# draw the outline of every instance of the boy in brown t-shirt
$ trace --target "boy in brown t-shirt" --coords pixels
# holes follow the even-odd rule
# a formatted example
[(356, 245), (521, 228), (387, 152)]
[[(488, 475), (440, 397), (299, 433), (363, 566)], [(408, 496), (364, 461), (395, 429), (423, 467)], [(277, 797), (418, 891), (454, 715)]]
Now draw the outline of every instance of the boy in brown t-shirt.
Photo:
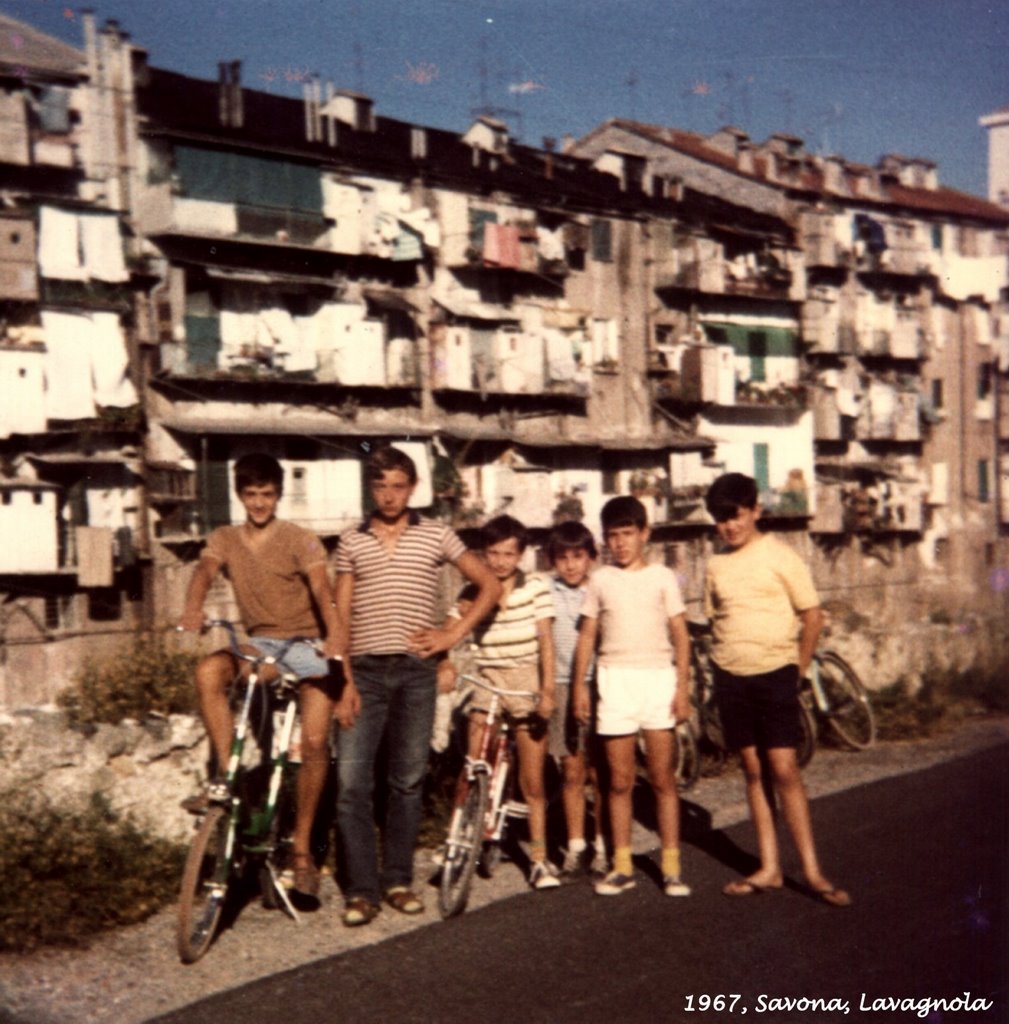
[[(284, 665), (300, 677), (301, 765), (298, 775), (296, 820), (292, 839), (294, 884), (297, 890), (313, 896), (318, 892), (319, 874), (309, 849), (311, 829), (328, 768), (328, 743), (334, 704), (326, 658), (342, 657), (341, 632), (323, 546), (314, 533), (275, 517), (282, 491), (283, 469), (272, 456), (250, 453), (235, 463), (235, 487), (247, 515), (242, 525), (220, 527), (211, 534), (189, 585), (180, 628), (198, 632), (203, 625), (203, 605), (216, 573), (225, 569), (231, 582), (249, 644), (263, 654), (276, 654), (284, 641), (296, 637), (322, 638), (323, 657), (304, 645), (293, 646), (284, 656)], [(210, 738), (219, 773), (228, 762), (233, 724), (226, 692), (240, 666), (230, 651), (220, 650), (200, 660), (195, 673), (201, 714)], [(227, 786), (216, 780), (208, 789), (209, 800), (228, 799)]]

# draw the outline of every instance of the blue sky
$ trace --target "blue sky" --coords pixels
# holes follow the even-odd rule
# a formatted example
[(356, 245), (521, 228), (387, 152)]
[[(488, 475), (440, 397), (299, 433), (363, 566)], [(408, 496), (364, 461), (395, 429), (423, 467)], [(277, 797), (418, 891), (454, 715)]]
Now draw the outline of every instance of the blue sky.
[[(244, 84), (281, 93), (300, 94), (300, 79), (314, 71), (340, 88), (359, 88), (375, 98), (379, 114), (463, 132), (478, 107), (489, 105), (529, 144), (540, 145), (543, 136), (581, 135), (608, 117), (623, 116), (708, 133), (726, 123), (736, 124), (759, 141), (776, 130), (801, 135), (810, 150), (840, 152), (849, 159), (873, 164), (886, 151), (935, 159), (943, 184), (985, 195), (987, 139), (977, 117), (1009, 105), (1009, 4), (1002, 0), (92, 0), (99, 24), (113, 17), (149, 52), (151, 64), (214, 79), (219, 60), (242, 59)], [(80, 7), (62, 0), (0, 0), (0, 10), (77, 45), (81, 42)]]

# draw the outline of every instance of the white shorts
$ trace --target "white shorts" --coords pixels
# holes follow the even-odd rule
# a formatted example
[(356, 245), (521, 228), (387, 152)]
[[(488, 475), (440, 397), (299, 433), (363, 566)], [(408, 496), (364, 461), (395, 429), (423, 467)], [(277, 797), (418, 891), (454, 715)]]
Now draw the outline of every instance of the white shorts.
[(676, 687), (676, 668), (671, 664), (661, 669), (598, 665), (597, 670), (598, 704), (597, 711), (597, 731), (599, 735), (617, 736), (637, 733), (641, 729), (671, 729), (676, 725), (672, 710)]

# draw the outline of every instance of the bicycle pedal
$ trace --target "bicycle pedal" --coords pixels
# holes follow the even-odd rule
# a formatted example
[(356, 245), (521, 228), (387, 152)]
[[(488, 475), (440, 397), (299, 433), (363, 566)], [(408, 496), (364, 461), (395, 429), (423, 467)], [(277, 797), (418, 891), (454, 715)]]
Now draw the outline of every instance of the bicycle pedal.
[(529, 805), (527, 803), (511, 800), (505, 803), (504, 808), (507, 815), (514, 818), (529, 818)]

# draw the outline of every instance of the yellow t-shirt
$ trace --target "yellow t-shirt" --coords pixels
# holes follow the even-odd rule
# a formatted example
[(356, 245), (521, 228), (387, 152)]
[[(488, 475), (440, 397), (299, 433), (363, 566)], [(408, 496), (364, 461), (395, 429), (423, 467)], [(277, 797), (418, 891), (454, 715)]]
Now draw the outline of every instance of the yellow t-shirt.
[(794, 550), (773, 536), (761, 535), (741, 548), (713, 556), (708, 565), (705, 580), (705, 611), (712, 622), (713, 636), (712, 656), (719, 666), (736, 675), (754, 675), (775, 670), (798, 661), (798, 613), (820, 605), (808, 566)]

